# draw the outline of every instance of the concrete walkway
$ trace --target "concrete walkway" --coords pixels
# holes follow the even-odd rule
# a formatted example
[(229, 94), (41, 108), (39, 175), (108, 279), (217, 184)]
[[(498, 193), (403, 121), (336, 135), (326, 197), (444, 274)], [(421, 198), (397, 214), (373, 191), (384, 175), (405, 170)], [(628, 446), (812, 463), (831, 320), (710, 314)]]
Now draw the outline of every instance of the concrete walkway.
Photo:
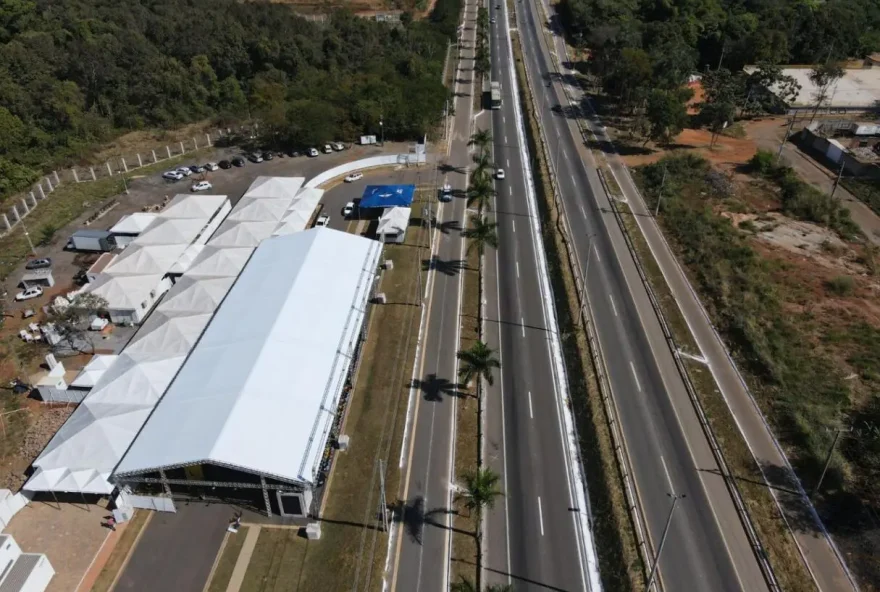
[(250, 525), (245, 540), (241, 549), (227, 587), (226, 592), (239, 592), (261, 531), (261, 526), (257, 525)]

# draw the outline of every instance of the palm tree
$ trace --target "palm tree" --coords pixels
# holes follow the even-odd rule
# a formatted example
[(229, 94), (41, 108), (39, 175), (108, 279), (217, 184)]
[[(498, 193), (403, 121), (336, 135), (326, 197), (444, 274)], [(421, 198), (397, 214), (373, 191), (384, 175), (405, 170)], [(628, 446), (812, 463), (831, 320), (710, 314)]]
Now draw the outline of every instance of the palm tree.
[(465, 384), (469, 384), (474, 377), (478, 377), (486, 380), (489, 385), (493, 385), (494, 381), (492, 371), (495, 368), (500, 368), (500, 363), (494, 356), (494, 351), (481, 341), (477, 341), (467, 350), (458, 350), (457, 357), (461, 363), (459, 370), (459, 379), (464, 381)]
[(480, 153), (485, 153), (492, 140), (492, 133), (487, 129), (480, 129), (471, 135), (468, 145), (476, 146)]
[(464, 488), (460, 491), (457, 497), (471, 513), (474, 517), (475, 523), (475, 536), (477, 544), (477, 584), (476, 589), (480, 590), (480, 579), (482, 563), (482, 517), (485, 509), (494, 507), (496, 499), (504, 494), (498, 487), (500, 475), (488, 468), (479, 468), (475, 471), (463, 474)]
[(475, 247), (478, 253), (482, 258), (486, 245), (497, 248), (499, 243), (497, 233), (497, 223), (489, 222), (485, 216), (471, 215), (471, 227), (462, 232), (462, 236), (469, 240), (468, 253)]
[(476, 203), (480, 212), (488, 208), (491, 199), (496, 193), (493, 187), (485, 177), (475, 177), (468, 190), (467, 197), (467, 204), (469, 208)]
[(486, 180), (490, 171), (494, 166), (490, 159), (489, 155), (485, 152), (481, 151), (473, 156), (472, 159), (474, 166), (472, 173), (473, 180), (481, 179), (479, 180)]
[[(453, 592), (478, 592), (478, 590), (475, 583), (461, 575), (461, 581), (451, 584), (450, 591)], [(485, 592), (512, 592), (513, 588), (512, 585), (506, 584), (494, 584), (486, 586), (483, 590)]]

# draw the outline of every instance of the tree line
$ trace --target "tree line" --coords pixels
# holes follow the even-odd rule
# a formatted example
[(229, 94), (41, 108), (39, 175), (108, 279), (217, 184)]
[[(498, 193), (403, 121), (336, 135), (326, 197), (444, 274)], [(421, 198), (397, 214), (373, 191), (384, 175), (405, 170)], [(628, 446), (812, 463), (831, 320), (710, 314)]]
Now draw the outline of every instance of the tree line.
[(243, 3), (232, 0), (135, 0), (123, 3), (94, 0), (4, 0), (0, 14), (0, 196), (25, 188), (46, 168), (87, 158), (96, 145), (130, 130), (171, 127), (212, 117), (222, 123), (259, 121), (264, 141), (275, 147), (303, 147), (335, 140), (350, 140), (363, 133), (379, 133), (381, 120), (386, 138), (412, 139), (425, 133), (438, 122), (448, 93), (441, 80), (448, 43), (455, 36), (462, 0), (439, 0), (428, 18), (419, 22), (405, 15), (400, 25), (375, 22), (339, 10), (323, 23), (306, 22), (284, 5)]

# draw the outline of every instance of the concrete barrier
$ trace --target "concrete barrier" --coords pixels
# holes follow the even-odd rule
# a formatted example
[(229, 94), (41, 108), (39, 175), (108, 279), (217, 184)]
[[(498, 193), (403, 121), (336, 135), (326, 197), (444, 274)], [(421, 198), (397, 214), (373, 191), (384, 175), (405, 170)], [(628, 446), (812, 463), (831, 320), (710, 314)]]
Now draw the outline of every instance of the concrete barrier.
[(304, 187), (315, 188), (331, 180), (348, 174), (357, 171), (376, 167), (398, 165), (405, 166), (409, 164), (423, 164), (425, 161), (424, 156), (419, 157), (417, 154), (393, 154), (361, 159), (350, 162), (334, 167), (315, 176), (306, 183)]

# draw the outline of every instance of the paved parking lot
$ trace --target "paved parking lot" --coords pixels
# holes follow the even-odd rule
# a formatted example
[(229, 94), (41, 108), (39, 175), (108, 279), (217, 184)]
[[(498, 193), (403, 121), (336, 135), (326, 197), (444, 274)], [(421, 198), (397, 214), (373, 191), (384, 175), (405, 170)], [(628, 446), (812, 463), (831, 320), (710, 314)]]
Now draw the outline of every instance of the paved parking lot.
[[(235, 205), (256, 176), (303, 176), (307, 179), (325, 170), (349, 161), (383, 154), (407, 152), (411, 144), (399, 143), (388, 143), (384, 146), (354, 146), (347, 150), (317, 157), (279, 158), (258, 164), (248, 162), (245, 167), (209, 172), (207, 177), (213, 186), (211, 194), (228, 196)], [(84, 222), (90, 215), (90, 211), (56, 233), (56, 237), (49, 246), (35, 248), (39, 257), (52, 257), (56, 286), (46, 290), (42, 297), (19, 304), (12, 299), (19, 290), (17, 284), (24, 270), (24, 263), (0, 285), (7, 294), (7, 310), (14, 311), (38, 308), (47, 304), (56, 296), (65, 294), (75, 288), (71, 278), (81, 269), (87, 269), (98, 257), (93, 254), (67, 252), (63, 250), (69, 236), (78, 229), (84, 228)], [(144, 207), (162, 203), (166, 196), (171, 197), (179, 193), (188, 193), (192, 178), (173, 183), (162, 180), (160, 171), (147, 176), (138, 177), (136, 173), (130, 179), (128, 195), (117, 196), (117, 205), (88, 228), (102, 230), (110, 229), (123, 215), (142, 211)], [(182, 164), (192, 164), (231, 158), (238, 150), (229, 148), (212, 150)], [(339, 213), (344, 203), (331, 210)]]

